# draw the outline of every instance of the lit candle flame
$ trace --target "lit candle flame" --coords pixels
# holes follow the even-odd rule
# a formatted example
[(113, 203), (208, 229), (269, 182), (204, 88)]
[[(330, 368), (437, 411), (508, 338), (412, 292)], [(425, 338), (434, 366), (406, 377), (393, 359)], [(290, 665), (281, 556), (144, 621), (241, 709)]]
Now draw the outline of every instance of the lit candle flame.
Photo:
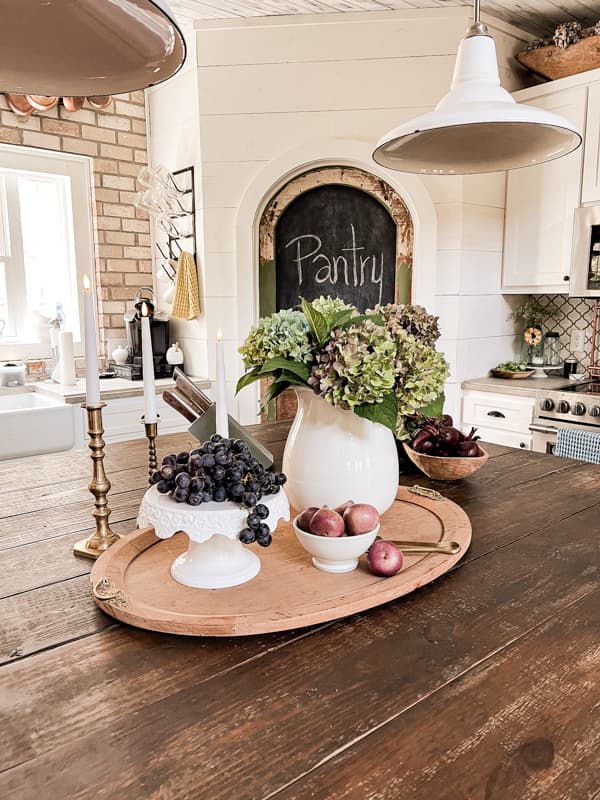
[(223, 338), (221, 329), (220, 328), (217, 330), (216, 337), (217, 341), (222, 341), (222, 337)]
[(87, 274), (84, 274), (82, 279), (83, 287), (84, 291), (90, 291), (91, 287), (91, 283), (89, 278)]
[(148, 317), (149, 315), (149, 309), (148, 305), (144, 300), (141, 304), (140, 314), (144, 317)]

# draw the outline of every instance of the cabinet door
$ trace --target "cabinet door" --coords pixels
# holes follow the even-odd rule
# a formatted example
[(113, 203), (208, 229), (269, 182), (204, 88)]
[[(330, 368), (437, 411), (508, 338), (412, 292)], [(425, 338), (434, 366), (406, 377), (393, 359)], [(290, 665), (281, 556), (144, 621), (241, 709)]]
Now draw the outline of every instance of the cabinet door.
[(582, 194), (581, 199), (582, 203), (600, 203), (600, 80), (588, 86), (588, 98), (583, 171)]
[[(502, 289), (507, 293), (568, 293), (574, 216), (575, 208), (579, 206), (581, 187), (582, 147), (569, 155), (547, 163), (508, 172), (507, 182)], [(529, 102), (540, 107), (564, 116), (576, 124), (580, 131), (584, 129), (587, 87), (583, 86), (558, 91)]]

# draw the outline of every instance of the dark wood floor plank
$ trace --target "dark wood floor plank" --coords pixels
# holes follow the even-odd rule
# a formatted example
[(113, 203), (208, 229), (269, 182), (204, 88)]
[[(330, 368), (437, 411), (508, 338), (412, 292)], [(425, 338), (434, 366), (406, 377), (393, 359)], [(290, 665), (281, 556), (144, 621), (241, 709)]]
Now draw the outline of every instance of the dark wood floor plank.
[(89, 592), (89, 579), (87, 574), (16, 596), (0, 600), (0, 664), (4, 664), (47, 648), (68, 642), (101, 630), (112, 625), (114, 621), (97, 608)]
[(561, 612), (558, 616), (480, 666), (408, 710), (284, 790), (268, 796), (276, 800), (306, 800), (311, 797), (332, 800), (462, 800), (473, 798), (489, 800), (537, 800), (550, 797), (565, 800), (592, 800), (600, 786), (600, 683), (597, 676), (600, 670), (600, 594), (594, 593)]
[[(335, 752), (497, 652), (567, 606), (599, 588), (596, 508), (571, 517), (568, 538), (560, 522), (494, 553), (482, 569), (480, 561), (471, 563), (407, 598), (317, 632), (255, 660), (205, 682), (203, 677), (181, 680), (190, 649), (204, 646), (208, 658), (245, 644), (224, 641), (192, 642), (119, 628), (28, 659), (20, 665), (7, 665), (0, 670), (0, 695), (3, 699), (0, 756), (6, 767), (20, 763), (0, 776), (0, 796), (22, 800), (60, 792), (68, 798), (93, 798), (103, 791), (125, 800), (207, 797), (211, 800), (253, 800), (281, 787)], [(155, 675), (149, 687), (139, 656), (140, 641), (160, 647), (166, 638), (171, 640), (168, 669), (173, 677), (164, 687)], [(119, 643), (137, 637), (136, 646), (119, 653)], [(122, 677), (121, 685), (114, 685), (116, 670)], [(471, 699), (476, 708), (480, 696), (475, 692)], [(93, 690), (85, 691), (91, 675)]]

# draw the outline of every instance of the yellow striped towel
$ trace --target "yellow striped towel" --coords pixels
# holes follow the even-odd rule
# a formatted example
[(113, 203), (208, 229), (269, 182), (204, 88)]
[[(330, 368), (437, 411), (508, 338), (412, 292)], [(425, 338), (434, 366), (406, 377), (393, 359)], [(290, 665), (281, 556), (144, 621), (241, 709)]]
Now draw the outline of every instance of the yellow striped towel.
[(197, 272), (196, 265), (193, 256), (188, 252), (182, 251), (179, 257), (176, 279), (175, 294), (172, 307), (171, 315), (177, 317), (189, 320), (198, 316), (201, 311)]

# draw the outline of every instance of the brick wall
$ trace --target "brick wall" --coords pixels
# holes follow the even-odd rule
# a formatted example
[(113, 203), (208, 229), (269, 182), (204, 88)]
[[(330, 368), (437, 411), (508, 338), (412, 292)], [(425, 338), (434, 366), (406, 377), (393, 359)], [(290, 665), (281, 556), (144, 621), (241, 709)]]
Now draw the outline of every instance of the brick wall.
[(19, 118), (8, 109), (4, 95), (0, 95), (0, 142), (42, 148), (92, 157), (94, 178), (94, 218), (96, 261), (96, 283), (98, 291), (98, 316), (101, 332), (102, 354), (106, 355), (107, 338), (125, 338), (123, 315), (138, 287), (152, 284), (152, 270), (149, 221), (147, 215), (134, 208), (133, 197), (137, 188), (135, 178), (141, 167), (147, 164), (146, 122), (144, 92), (140, 91), (115, 97), (107, 109), (97, 112), (86, 103), (82, 111), (69, 113), (60, 105), (47, 112), (35, 112), (27, 119)]

